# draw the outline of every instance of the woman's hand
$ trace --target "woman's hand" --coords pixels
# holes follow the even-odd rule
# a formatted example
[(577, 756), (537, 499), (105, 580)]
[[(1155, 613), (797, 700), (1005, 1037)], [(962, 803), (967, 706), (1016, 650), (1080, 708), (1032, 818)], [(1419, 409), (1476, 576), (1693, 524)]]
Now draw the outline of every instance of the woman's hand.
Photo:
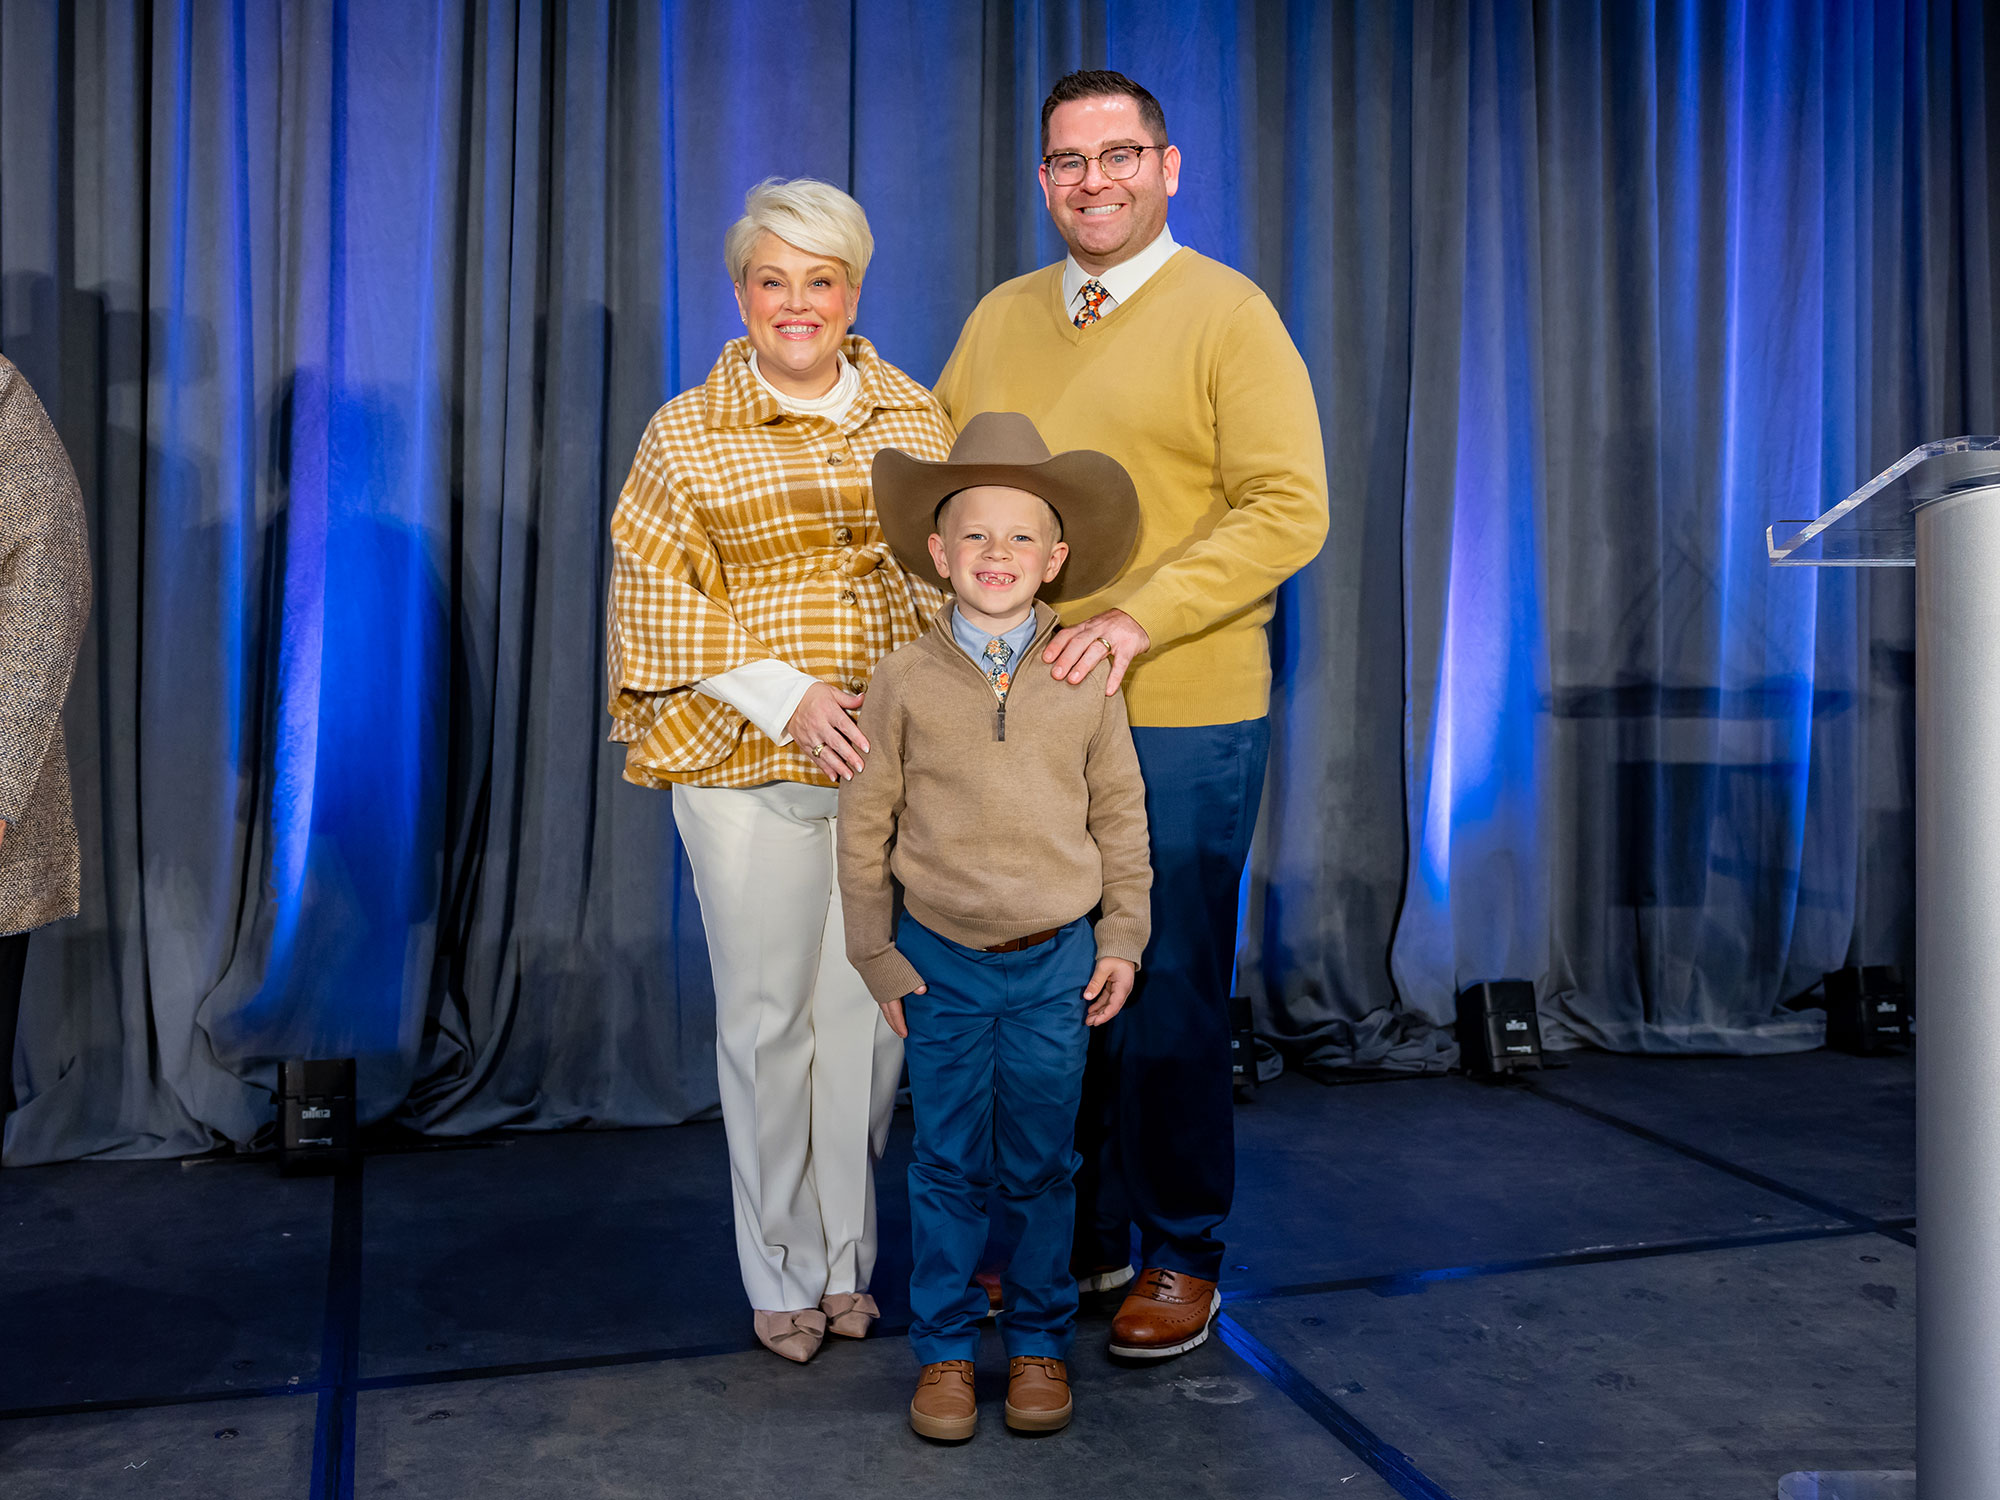
[(788, 732), (815, 764), (835, 781), (849, 780), (862, 769), (862, 757), (870, 747), (852, 716), (863, 705), (863, 695), (844, 692), (822, 682), (815, 682), (805, 693), (787, 725)]
[(1121, 1010), (1135, 983), (1136, 965), (1123, 958), (1100, 956), (1096, 961), (1091, 980), (1082, 993), (1089, 1004), (1085, 1019), (1087, 1026), (1099, 1026), (1113, 1018)]

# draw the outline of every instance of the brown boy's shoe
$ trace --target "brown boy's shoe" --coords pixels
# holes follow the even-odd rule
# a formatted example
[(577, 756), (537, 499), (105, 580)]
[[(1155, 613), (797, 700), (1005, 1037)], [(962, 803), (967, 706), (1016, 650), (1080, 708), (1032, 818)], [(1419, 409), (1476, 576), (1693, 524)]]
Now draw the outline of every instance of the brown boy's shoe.
[(1048, 1432), (1063, 1429), (1071, 1420), (1073, 1405), (1065, 1364), (1062, 1360), (1047, 1357), (1018, 1356), (1010, 1359), (1008, 1389), (1005, 1407), (1005, 1423), (1011, 1429), (1028, 1432)]
[(978, 1424), (973, 1382), (973, 1363), (967, 1359), (926, 1364), (921, 1370), (917, 1390), (910, 1405), (909, 1418), (911, 1426), (919, 1435), (942, 1441), (959, 1441), (972, 1437)]
[(1115, 1356), (1136, 1359), (1164, 1358), (1189, 1351), (1207, 1341), (1212, 1320), (1221, 1307), (1216, 1282), (1162, 1268), (1143, 1269), (1112, 1323), (1109, 1350)]

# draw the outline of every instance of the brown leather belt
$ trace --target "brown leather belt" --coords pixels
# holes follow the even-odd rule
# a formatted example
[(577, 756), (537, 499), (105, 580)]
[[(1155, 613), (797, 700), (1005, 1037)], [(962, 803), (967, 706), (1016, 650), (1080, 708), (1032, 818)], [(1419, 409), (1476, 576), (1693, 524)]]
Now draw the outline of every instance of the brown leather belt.
[(999, 944), (993, 945), (982, 950), (989, 953), (1008, 953), (1021, 951), (1044, 943), (1058, 936), (1062, 929), (1056, 928), (1031, 934)]

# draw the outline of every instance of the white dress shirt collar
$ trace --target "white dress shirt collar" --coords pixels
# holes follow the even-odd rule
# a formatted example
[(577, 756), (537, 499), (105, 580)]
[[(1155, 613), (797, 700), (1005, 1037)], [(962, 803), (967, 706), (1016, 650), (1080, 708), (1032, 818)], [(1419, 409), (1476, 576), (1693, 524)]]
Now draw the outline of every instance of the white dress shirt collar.
[(1095, 278), (1106, 290), (1110, 297), (1101, 310), (1106, 311), (1133, 295), (1148, 280), (1162, 268), (1179, 247), (1169, 228), (1164, 225), (1157, 237), (1139, 253), (1093, 277), (1081, 267), (1072, 255), (1066, 257), (1063, 275), (1065, 305), (1073, 316), (1080, 306), (1080, 295), (1085, 284)]

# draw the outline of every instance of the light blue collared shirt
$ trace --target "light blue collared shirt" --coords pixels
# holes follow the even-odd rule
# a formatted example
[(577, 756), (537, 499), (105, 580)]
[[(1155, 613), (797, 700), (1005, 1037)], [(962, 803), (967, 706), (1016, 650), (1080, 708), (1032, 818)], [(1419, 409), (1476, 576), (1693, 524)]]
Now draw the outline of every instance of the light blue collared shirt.
[[(995, 637), (969, 623), (955, 605), (952, 611), (952, 628), (954, 639), (984, 674), (991, 667), (984, 654), (987, 644)], [(1036, 632), (1036, 616), (1033, 609), (1021, 624), (1000, 636), (1013, 653), (1008, 666), (1010, 675), (1018, 671), (1024, 654), (1032, 642)]]

